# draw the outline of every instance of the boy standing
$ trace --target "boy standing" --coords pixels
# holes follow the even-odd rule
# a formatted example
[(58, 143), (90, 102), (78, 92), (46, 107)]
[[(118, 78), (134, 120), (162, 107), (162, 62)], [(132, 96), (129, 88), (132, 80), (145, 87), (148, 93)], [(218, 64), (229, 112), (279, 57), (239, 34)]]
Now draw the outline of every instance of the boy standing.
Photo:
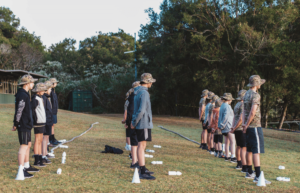
[(53, 118), (52, 135), (50, 135), (49, 139), (51, 144), (54, 145), (58, 145), (60, 142), (57, 141), (54, 135), (54, 125), (57, 124), (57, 120), (58, 106), (58, 101), (57, 94), (55, 92), (55, 88), (59, 82), (56, 78), (50, 78), (50, 80), (48, 81), (52, 82), (53, 86), (51, 93), (51, 99)]
[(30, 96), (28, 92), (34, 88), (34, 82), (38, 80), (33, 78), (30, 74), (24, 75), (21, 79), (21, 83), (17, 85), (23, 87), (18, 90), (16, 95), (15, 106), (14, 124), (12, 130), (13, 131), (18, 130), (18, 135), (20, 146), (18, 154), (18, 162), (19, 166), (18, 173), (15, 180), (23, 180), (26, 178), (30, 178), (34, 176), (27, 172), (38, 172), (39, 170), (34, 168), (30, 166), (29, 162), (29, 158), (31, 143), (31, 130), (33, 126), (32, 113), (30, 101)]
[(150, 73), (145, 73), (141, 75), (141, 86), (136, 87), (134, 90), (134, 112), (132, 117), (131, 128), (134, 128), (136, 131), (138, 142), (138, 160), (140, 168), (140, 179), (155, 180), (155, 177), (150, 175), (154, 172), (150, 172), (145, 166), (145, 157), (144, 153), (147, 145), (147, 141), (152, 141), (151, 133), (151, 129), (153, 128), (152, 118), (152, 114), (150, 96), (148, 90), (156, 80), (152, 76)]
[(208, 143), (209, 143), (211, 148), (210, 153), (212, 156), (215, 152), (214, 143), (214, 133), (212, 131), (212, 127), (211, 127), (212, 125), (213, 113), (212, 113), (215, 106), (215, 103), (217, 99), (218, 99), (220, 98), (216, 95), (215, 94), (212, 98), (212, 101), (209, 109), (208, 120), (208, 130), (207, 128), (208, 134)]
[[(243, 132), (246, 133), (247, 151), (247, 165), (248, 171), (245, 177), (255, 180), (253, 182), (257, 183), (261, 173), (260, 168), (260, 153), (264, 153), (264, 140), (263, 133), (261, 125), (261, 120), (260, 103), (261, 97), (257, 92), (261, 87), (261, 85), (265, 83), (265, 79), (261, 79), (259, 75), (252, 75), (249, 79), (250, 84), (246, 85), (251, 88), (245, 93), (244, 99), (243, 123)], [(253, 159), (256, 174), (256, 176), (252, 170), (252, 157)], [(272, 183), (269, 181), (265, 180), (266, 185)]]
[(211, 124), (212, 129), (212, 133), (214, 133), (214, 137), (215, 149), (216, 149), (215, 153), (215, 157), (223, 158), (222, 155), (222, 150), (223, 136), (221, 131), (218, 127), (218, 123), (219, 115), (220, 108), (223, 102), (222, 103), (222, 99), (217, 99), (215, 103), (215, 108), (213, 109), (213, 113), (212, 126)]
[(210, 146), (209, 140), (208, 137), (208, 118), (210, 106), (211, 106), (212, 98), (214, 95), (214, 93), (210, 91), (208, 94), (208, 95), (206, 99), (207, 104), (205, 108), (205, 115), (204, 126), (205, 124), (204, 130), (205, 128), (204, 137), (204, 143), (206, 144), (208, 144), (201, 149), (206, 150), (208, 150), (209, 151), (211, 147)]
[(204, 124), (205, 116), (206, 99), (208, 96), (209, 91), (206, 89), (202, 91), (202, 93), (201, 97), (202, 97), (199, 103), (199, 119), (202, 124), (203, 132), (202, 130), (201, 137), (201, 144), (199, 148), (202, 148), (207, 146), (207, 144), (203, 142), (205, 141), (204, 139), (204, 135), (206, 135), (205, 132), (207, 132), (205, 128), (206, 128)]
[(43, 134), (45, 129), (46, 121), (46, 114), (45, 109), (44, 102), (42, 97), (45, 92), (47, 89), (44, 83), (38, 83), (32, 91), (36, 93), (32, 97), (31, 103), (33, 119), (34, 127), (35, 140), (34, 147), (34, 157), (35, 159), (34, 166), (43, 167), (45, 167), (42, 160), (42, 148)]

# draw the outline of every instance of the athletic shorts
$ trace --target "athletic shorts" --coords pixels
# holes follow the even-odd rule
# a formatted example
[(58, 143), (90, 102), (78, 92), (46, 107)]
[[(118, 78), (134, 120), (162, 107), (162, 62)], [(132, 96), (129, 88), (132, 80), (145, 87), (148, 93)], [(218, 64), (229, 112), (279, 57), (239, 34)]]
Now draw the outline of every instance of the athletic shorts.
[(137, 136), (136, 129), (131, 129), (131, 133), (130, 140), (131, 146), (138, 146), (138, 141)]
[(246, 134), (242, 132), (244, 131), (240, 130), (237, 130), (235, 131), (234, 132), (236, 141), (237, 145), (237, 146), (242, 147), (246, 147)]
[(45, 126), (44, 135), (50, 135), (48, 136), (52, 135), (52, 125), (47, 125)]
[(28, 145), (28, 142), (31, 142), (31, 129), (29, 132), (19, 131), (18, 132), (18, 136), (20, 145)]
[(41, 126), (43, 127), (35, 127), (34, 130), (34, 134), (44, 134), (45, 130), (45, 126)]
[(228, 133), (223, 133), (221, 134), (227, 137)]
[(131, 130), (129, 126), (126, 130), (125, 128), (126, 132), (126, 137), (130, 137), (131, 135)]
[(263, 132), (261, 127), (252, 128), (248, 127), (246, 133), (246, 138), (247, 152), (252, 152), (254, 154), (260, 153), (264, 153), (264, 141)]
[(151, 133), (151, 129), (136, 129), (137, 138), (138, 142), (145, 141), (152, 141)]
[[(203, 124), (203, 130), (206, 130), (208, 125), (208, 121), (204, 126)], [(205, 122), (201, 123), (204, 124), (204, 123)]]
[(57, 115), (52, 115), (52, 118), (53, 124), (57, 124)]
[(214, 138), (214, 143), (223, 143), (223, 135), (216, 135), (215, 133)]
[(211, 133), (212, 129), (207, 129), (207, 132), (210, 133)]

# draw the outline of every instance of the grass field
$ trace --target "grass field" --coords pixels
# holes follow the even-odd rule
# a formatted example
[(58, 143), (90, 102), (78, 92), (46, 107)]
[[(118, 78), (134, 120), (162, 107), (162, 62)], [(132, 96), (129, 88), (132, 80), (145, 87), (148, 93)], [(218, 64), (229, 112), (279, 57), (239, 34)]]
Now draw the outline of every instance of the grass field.
[[(266, 179), (270, 180), (272, 184), (265, 187), (258, 187), (250, 180), (244, 178), (244, 174), (234, 169), (236, 165), (217, 158), (199, 149), (197, 145), (166, 131), (159, 129), (157, 125), (162, 125), (166, 128), (177, 132), (196, 141), (200, 140), (201, 127), (196, 119), (175, 117), (154, 117), (153, 141), (149, 144), (147, 149), (155, 149), (154, 158), (146, 158), (146, 165), (150, 170), (155, 172), (156, 181), (141, 181), (141, 184), (131, 184), (134, 170), (129, 168), (130, 162), (127, 151), (123, 155), (103, 154), (101, 152), (106, 144), (124, 149), (125, 143), (125, 130), (121, 123), (122, 115), (93, 115), (76, 113), (60, 110), (58, 116), (59, 123), (56, 128), (56, 135), (58, 139), (70, 139), (88, 129), (92, 123), (99, 122), (90, 132), (68, 144), (69, 149), (59, 149), (55, 151), (56, 158), (52, 160), (52, 164), (43, 169), (32, 178), (24, 181), (14, 181), (18, 169), (17, 156), (19, 145), (16, 132), (11, 131), (12, 122), (14, 110), (12, 105), (0, 105), (0, 113), (1, 132), (0, 139), (0, 192), (300, 192), (300, 134), (269, 130), (264, 130), (265, 138), (265, 147), (266, 153), (261, 156), (262, 163), (261, 167), (265, 174)], [(275, 180), (278, 176), (291, 177), (291, 182), (279, 182)], [(168, 171), (181, 171), (183, 176), (167, 176)], [(66, 164), (61, 164), (61, 156), (64, 150), (67, 154)], [(150, 161), (163, 161), (164, 165), (150, 165)], [(62, 175), (56, 175), (57, 168), (62, 168)], [(154, 144), (161, 145), (161, 149), (152, 148)], [(279, 165), (285, 166), (286, 170), (278, 170)], [(33, 163), (33, 157), (30, 162)]]

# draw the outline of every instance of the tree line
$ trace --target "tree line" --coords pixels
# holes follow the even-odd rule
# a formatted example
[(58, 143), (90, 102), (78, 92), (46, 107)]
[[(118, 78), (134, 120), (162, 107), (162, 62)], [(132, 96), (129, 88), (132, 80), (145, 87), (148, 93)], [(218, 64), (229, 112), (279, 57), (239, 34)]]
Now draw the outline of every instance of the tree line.
[[(251, 75), (256, 74), (267, 80), (260, 91), (262, 99), (261, 108), (263, 122), (267, 128), (267, 121), (280, 121), (279, 129), (285, 119), (291, 120), (298, 119), (300, 84), (300, 50), (299, 43), (300, 35), (299, 1), (283, 1), (245, 0), (221, 1), (217, 0), (205, 1), (164, 0), (161, 5), (161, 13), (156, 13), (150, 7), (147, 11), (150, 22), (141, 26), (137, 48), (137, 58), (138, 74), (149, 71), (158, 81), (150, 91), (154, 114), (166, 115), (197, 116), (197, 110), (202, 90), (208, 89), (220, 96), (227, 91), (236, 96), (239, 90), (245, 89)], [(51, 76), (56, 76), (63, 81), (57, 89), (60, 97), (60, 107), (68, 108), (68, 92), (77, 89), (85, 89), (92, 90), (95, 98), (93, 112), (98, 113), (120, 113), (123, 109), (125, 94), (134, 80), (134, 54), (124, 54), (124, 52), (134, 50), (134, 38), (122, 30), (116, 33), (101, 33), (79, 42), (79, 49), (75, 48), (76, 40), (68, 38), (45, 49), (40, 40), (35, 34), (31, 34), (24, 28), (18, 29), (20, 22), (9, 9), (1, 7), (0, 12), (0, 24), (1, 28), (0, 39), (0, 68), (15, 68), (29, 70), (42, 73)], [(31, 48), (23, 49), (22, 44)], [(32, 61), (25, 58), (36, 58)], [(3, 14), (5, 18), (3, 23)]]

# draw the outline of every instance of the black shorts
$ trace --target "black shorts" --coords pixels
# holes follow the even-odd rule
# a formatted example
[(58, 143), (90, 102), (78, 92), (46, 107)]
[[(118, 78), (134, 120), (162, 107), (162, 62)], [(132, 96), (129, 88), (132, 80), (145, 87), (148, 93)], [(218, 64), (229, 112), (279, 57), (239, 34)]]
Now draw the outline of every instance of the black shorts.
[(207, 129), (207, 132), (210, 133), (211, 133), (212, 129)]
[(52, 135), (52, 125), (47, 125), (45, 126), (44, 135), (50, 135), (48, 136)]
[(227, 137), (228, 133), (223, 133), (221, 134)]
[(34, 134), (44, 134), (45, 130), (45, 126), (41, 126), (43, 127), (35, 127), (34, 130)]
[(127, 118), (125, 124), (126, 125), (129, 127), (126, 129), (126, 137), (131, 137), (131, 131), (132, 131), (131, 127), (132, 115), (131, 114), (127, 112)]
[(215, 134), (214, 137), (214, 143), (223, 143), (223, 135), (219, 135)]
[(252, 152), (253, 154), (260, 153), (264, 153), (264, 141), (263, 132), (261, 127), (253, 128), (248, 127), (246, 132), (246, 136), (247, 152)]
[[(203, 130), (206, 130), (208, 125), (208, 121), (204, 126), (203, 124)], [(204, 123), (205, 122), (201, 123), (204, 124)]]
[(137, 136), (136, 129), (131, 129), (131, 133), (130, 140), (131, 146), (138, 146), (138, 141)]
[(124, 130), (126, 130), (126, 137), (130, 137), (131, 135), (131, 130), (128, 126), (128, 128)]
[(246, 134), (242, 132), (244, 131), (240, 130), (237, 130), (235, 131), (234, 132), (236, 141), (237, 145), (237, 146), (242, 147), (246, 147)]
[(145, 141), (152, 141), (151, 133), (151, 129), (136, 129), (137, 138), (138, 142)]
[(31, 142), (31, 129), (29, 132), (19, 131), (18, 132), (18, 136), (20, 145), (28, 145), (28, 142)]

